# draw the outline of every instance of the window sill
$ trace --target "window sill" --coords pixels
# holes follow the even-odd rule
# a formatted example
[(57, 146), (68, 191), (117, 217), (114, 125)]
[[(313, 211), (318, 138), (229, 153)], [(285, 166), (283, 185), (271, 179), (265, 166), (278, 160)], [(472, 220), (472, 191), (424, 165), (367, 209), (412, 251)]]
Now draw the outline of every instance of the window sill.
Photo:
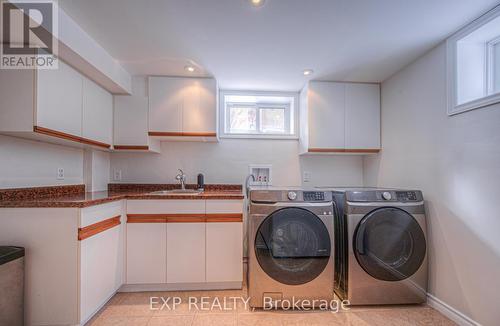
[(500, 103), (500, 93), (490, 95), (471, 101), (458, 105), (448, 107), (448, 115), (450, 116), (462, 113), (473, 110)]
[(298, 141), (299, 137), (295, 135), (284, 136), (276, 135), (259, 135), (237, 134), (233, 134), (235, 135), (227, 134), (220, 134), (219, 138), (224, 139), (243, 139), (264, 140), (293, 140)]

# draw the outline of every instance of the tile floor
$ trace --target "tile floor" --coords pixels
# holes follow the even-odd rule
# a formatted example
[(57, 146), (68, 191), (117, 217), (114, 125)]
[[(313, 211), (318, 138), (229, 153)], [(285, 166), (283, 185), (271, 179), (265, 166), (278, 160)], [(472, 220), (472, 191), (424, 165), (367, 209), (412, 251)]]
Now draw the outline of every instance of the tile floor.
[[(216, 297), (223, 304), (223, 298), (240, 297), (247, 298), (246, 286), (243, 290), (224, 291), (159, 292), (117, 293), (107, 304), (87, 325), (98, 326), (161, 326), (191, 326), (206, 325), (214, 326), (239, 325), (243, 326), (258, 325), (280, 326), (289, 325), (354, 325), (358, 326), (375, 325), (393, 326), (408, 325), (455, 325), (454, 323), (435, 310), (425, 305), (405, 306), (354, 307), (347, 311), (340, 311), (336, 313), (328, 311), (273, 311), (253, 310), (247, 306), (240, 300), (234, 305), (231, 299), (227, 304), (228, 310), (219, 309), (217, 305), (213, 311), (205, 311), (201, 309), (201, 301), (197, 302), (199, 310), (193, 305), (189, 308), (189, 297), (197, 298), (208, 297), (208, 306), (216, 302)], [(163, 302), (159, 299), (159, 303), (152, 306), (158, 310), (150, 310), (150, 297), (163, 297), (164, 299), (178, 297), (182, 302), (174, 309), (159, 309)], [(172, 308), (171, 300), (168, 305)]]

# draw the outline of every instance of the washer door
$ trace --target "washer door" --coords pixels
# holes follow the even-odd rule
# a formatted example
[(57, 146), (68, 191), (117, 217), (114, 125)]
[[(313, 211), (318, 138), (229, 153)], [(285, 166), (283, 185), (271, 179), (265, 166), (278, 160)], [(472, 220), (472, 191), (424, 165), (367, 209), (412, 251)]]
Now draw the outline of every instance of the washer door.
[(426, 242), (424, 234), (418, 222), (408, 213), (402, 209), (391, 207), (377, 209), (371, 212), (364, 217), (358, 225), (353, 236), (353, 245), (354, 253), (358, 262), (365, 271), (373, 277), (380, 280), (391, 281), (401, 281), (411, 276), (419, 269), (425, 257), (426, 249)]
[(265, 273), (278, 282), (289, 285), (297, 285), (304, 284), (313, 280), (321, 274), (327, 265), (330, 258), (331, 248), (330, 236), (326, 227), (319, 217), (305, 209), (293, 207), (284, 208), (274, 212), (265, 219), (257, 230), (255, 242), (255, 252), (257, 260)]

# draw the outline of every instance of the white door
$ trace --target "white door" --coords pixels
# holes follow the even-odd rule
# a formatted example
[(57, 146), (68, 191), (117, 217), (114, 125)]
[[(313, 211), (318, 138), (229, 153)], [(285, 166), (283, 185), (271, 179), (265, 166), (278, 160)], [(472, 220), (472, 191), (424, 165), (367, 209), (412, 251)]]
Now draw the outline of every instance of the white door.
[(207, 282), (241, 282), (243, 275), (243, 264), (242, 260), (243, 244), (243, 224), (240, 222), (215, 222), (206, 224), (206, 278)]
[(37, 88), (36, 125), (42, 127), (76, 136), (82, 136), (82, 90), (83, 76), (66, 64), (60, 61), (58, 69), (52, 70), (41, 70), (37, 71)]
[(183, 108), (183, 132), (216, 132), (216, 83), (215, 79), (207, 78), (186, 78), (186, 89)]
[(166, 283), (166, 223), (127, 223), (127, 284), (145, 284)]
[(147, 146), (149, 142), (148, 141), (148, 97), (130, 96), (114, 96), (114, 145), (136, 145)]
[(113, 130), (113, 98), (111, 94), (95, 83), (87, 78), (83, 78), (83, 123), (82, 136), (87, 139), (93, 140), (107, 144), (112, 144)]
[(331, 82), (318, 82), (314, 81), (310, 82), (308, 92), (309, 148), (328, 148), (343, 149), (345, 145), (344, 127), (345, 111), (345, 85), (341, 83)]
[(345, 100), (346, 104), (345, 117), (345, 140), (347, 149), (376, 149), (380, 148), (380, 88), (378, 84), (362, 84), (350, 83), (346, 85), (346, 95)]
[(168, 223), (167, 228), (167, 283), (192, 283), (205, 282), (205, 223)]
[(185, 95), (188, 91), (184, 82), (185, 78), (165, 77), (149, 77), (149, 131), (164, 132), (182, 132), (182, 114), (183, 102)]
[(81, 322), (85, 322), (103, 306), (116, 291), (122, 282), (123, 260), (121, 256), (123, 243), (122, 238), (122, 231), (120, 225), (112, 228), (80, 241), (81, 265), (80, 302)]

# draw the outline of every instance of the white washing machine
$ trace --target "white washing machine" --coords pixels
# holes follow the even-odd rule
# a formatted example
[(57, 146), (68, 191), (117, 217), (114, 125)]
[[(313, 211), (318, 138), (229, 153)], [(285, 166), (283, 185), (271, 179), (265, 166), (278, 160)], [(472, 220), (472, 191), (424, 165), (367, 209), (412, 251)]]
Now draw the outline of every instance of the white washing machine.
[(335, 247), (336, 251), (335, 274), (335, 292), (340, 298), (349, 300), (352, 305), (391, 304), (406, 304), (426, 302), (427, 285), (426, 222), (422, 192), (413, 190), (369, 189), (362, 189), (333, 189), (333, 199), (338, 210), (335, 222)]
[(272, 305), (280, 307), (278, 301), (289, 300), (326, 300), (331, 301), (334, 297), (333, 284), (333, 225), (333, 217), (334, 211), (331, 191), (305, 191), (298, 189), (267, 188), (263, 189), (251, 189), (250, 193), (249, 232), (249, 256), (248, 287), (251, 307), (263, 307), (267, 299)]

